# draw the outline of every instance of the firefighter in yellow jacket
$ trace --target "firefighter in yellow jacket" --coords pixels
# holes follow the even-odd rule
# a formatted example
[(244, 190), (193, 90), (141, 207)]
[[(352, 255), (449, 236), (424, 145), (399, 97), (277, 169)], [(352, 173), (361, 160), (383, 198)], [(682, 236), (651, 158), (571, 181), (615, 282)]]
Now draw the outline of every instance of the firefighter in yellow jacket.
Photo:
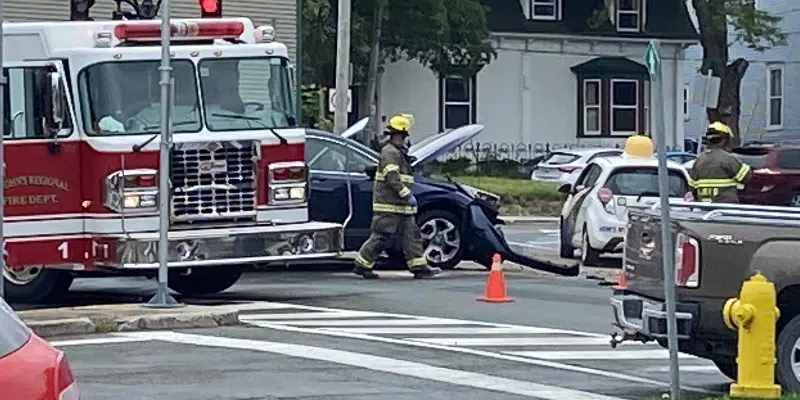
[(353, 272), (367, 279), (375, 279), (379, 277), (372, 269), (379, 254), (387, 248), (391, 239), (396, 235), (400, 238), (407, 266), (417, 279), (429, 278), (441, 273), (441, 269), (428, 266), (425, 258), (421, 233), (416, 221), (417, 202), (411, 190), (414, 180), (405, 142), (414, 118), (408, 114), (396, 114), (389, 119), (384, 133), (390, 140), (381, 149), (373, 192), (373, 216), (371, 226), (371, 235), (362, 246), (354, 260), (356, 265)]
[(690, 171), (692, 195), (697, 200), (704, 202), (738, 203), (737, 186), (744, 184), (749, 178), (751, 174), (750, 167), (726, 150), (732, 136), (732, 129), (721, 122), (713, 122), (708, 128), (703, 140), (704, 151), (696, 159)]

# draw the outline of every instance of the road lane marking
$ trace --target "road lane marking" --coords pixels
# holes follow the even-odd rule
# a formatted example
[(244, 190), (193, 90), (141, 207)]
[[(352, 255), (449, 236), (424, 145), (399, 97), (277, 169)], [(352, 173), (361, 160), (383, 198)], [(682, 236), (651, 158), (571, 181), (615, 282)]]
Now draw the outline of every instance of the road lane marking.
[[(717, 374), (722, 375), (718, 368), (714, 365), (688, 365), (679, 367), (680, 372), (705, 373), (713, 373)], [(660, 372), (667, 373), (671, 370), (669, 366), (662, 366), (660, 367), (651, 367), (643, 369), (649, 372)]]
[(254, 320), (283, 320), (287, 321), (292, 320), (310, 320), (323, 319), (352, 318), (375, 317), (381, 316), (381, 313), (376, 313), (361, 311), (337, 311), (333, 312), (313, 312), (291, 313), (252, 314), (243, 314), (241, 319)]
[(141, 332), (126, 334), (126, 336), (208, 347), (249, 350), (328, 362), (392, 374), (510, 394), (533, 397), (544, 400), (582, 399), (587, 400), (624, 400), (619, 398), (577, 390), (512, 379), (414, 362), (386, 357), (313, 346), (264, 341), (161, 331), (163, 332)]
[(320, 329), (350, 333), (371, 334), (402, 335), (414, 335), (419, 334), (434, 335), (438, 334), (442, 335), (467, 334), (547, 334), (558, 333), (558, 330), (547, 328), (527, 327), (363, 327), (365, 328), (358, 327), (356, 328), (322, 328)]
[(539, 229), (539, 232), (543, 234), (558, 234), (560, 233), (560, 229)]
[[(272, 323), (265, 321), (251, 321), (245, 323), (265, 328), (288, 332), (314, 334), (336, 337), (369, 341), (446, 351), (526, 364), (598, 376), (630, 382), (638, 383), (660, 388), (668, 388), (670, 383), (616, 372), (555, 362), (547, 360), (541, 360), (462, 347), (447, 346), (408, 340), (352, 333), (329, 331), (317, 328), (304, 328)], [(681, 385), (683, 390), (699, 393), (719, 395), (721, 392)]]
[(112, 336), (96, 338), (79, 339), (56, 341), (51, 341), (49, 342), (52, 346), (57, 347), (80, 346), (85, 345), (112, 344), (148, 341), (151, 339), (130, 337)]
[[(638, 350), (624, 351), (616, 350), (594, 351), (518, 351), (502, 352), (506, 354), (549, 360), (653, 360), (669, 360), (669, 351), (662, 349), (660, 350)], [(679, 353), (679, 358), (686, 359), (697, 359), (697, 357), (682, 353)], [(681, 370), (684, 371), (684, 366), (681, 366)]]
[(404, 326), (437, 325), (463, 325), (463, 322), (457, 322), (446, 319), (392, 319), (374, 319), (370, 320), (303, 320), (281, 321), (272, 321), (275, 323), (283, 323), (294, 326), (323, 327), (354, 326)]
[(549, 245), (541, 244), (542, 245), (527, 243), (525, 243), (509, 241), (507, 243), (510, 245), (537, 249), (540, 250), (553, 251), (557, 250), (551, 245)]
[[(471, 337), (457, 338), (459, 337), (450, 337), (448, 338), (404, 338), (404, 340), (411, 340), (420, 342), (447, 346), (470, 347), (491, 347), (514, 346), (581, 346), (604, 345), (609, 346), (610, 338), (563, 337), (487, 337), (483, 338)], [(643, 343), (635, 342), (630, 344), (644, 345)]]

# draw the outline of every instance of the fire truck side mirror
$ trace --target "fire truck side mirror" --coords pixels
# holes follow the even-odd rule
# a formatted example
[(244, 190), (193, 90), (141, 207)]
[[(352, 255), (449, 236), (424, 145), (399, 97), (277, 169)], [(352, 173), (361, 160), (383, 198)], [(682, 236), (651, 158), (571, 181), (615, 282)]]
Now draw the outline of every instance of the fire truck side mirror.
[(65, 104), (66, 100), (66, 96), (60, 73), (55, 71), (49, 73), (49, 87), (48, 100), (50, 104), (50, 113), (48, 113), (46, 122), (52, 136), (55, 137), (61, 128), (65, 118), (66, 108)]

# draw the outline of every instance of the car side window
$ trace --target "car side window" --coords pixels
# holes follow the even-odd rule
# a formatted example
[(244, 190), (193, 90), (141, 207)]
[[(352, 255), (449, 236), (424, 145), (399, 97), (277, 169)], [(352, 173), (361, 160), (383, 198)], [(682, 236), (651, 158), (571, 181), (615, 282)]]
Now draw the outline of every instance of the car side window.
[(781, 169), (796, 169), (800, 170), (800, 150), (783, 150), (778, 153), (777, 163), (777, 167)]
[[(338, 142), (323, 140), (316, 140), (307, 138), (306, 149), (306, 158), (311, 170), (330, 172), (363, 172), (367, 166), (374, 164), (374, 162), (351, 148), (349, 149), (349, 154), (346, 155), (346, 150), (344, 145)], [(347, 167), (344, 166), (347, 162)]]
[(592, 164), (591, 169), (587, 175), (584, 185), (588, 187), (593, 186), (597, 181), (602, 171), (601, 167), (596, 164)]

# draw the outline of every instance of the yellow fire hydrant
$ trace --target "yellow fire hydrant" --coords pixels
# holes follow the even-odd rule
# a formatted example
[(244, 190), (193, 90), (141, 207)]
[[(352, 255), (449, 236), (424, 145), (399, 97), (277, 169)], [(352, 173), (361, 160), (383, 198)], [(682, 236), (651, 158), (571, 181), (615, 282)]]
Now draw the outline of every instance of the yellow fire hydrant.
[(737, 382), (730, 384), (730, 397), (772, 399), (780, 398), (782, 388), (774, 382), (775, 359), (775, 330), (779, 312), (777, 306), (775, 285), (759, 273), (757, 273), (742, 285), (739, 298), (728, 299), (723, 307), (722, 316), (726, 326), (733, 330), (738, 330), (738, 355), (736, 360), (738, 367)]

